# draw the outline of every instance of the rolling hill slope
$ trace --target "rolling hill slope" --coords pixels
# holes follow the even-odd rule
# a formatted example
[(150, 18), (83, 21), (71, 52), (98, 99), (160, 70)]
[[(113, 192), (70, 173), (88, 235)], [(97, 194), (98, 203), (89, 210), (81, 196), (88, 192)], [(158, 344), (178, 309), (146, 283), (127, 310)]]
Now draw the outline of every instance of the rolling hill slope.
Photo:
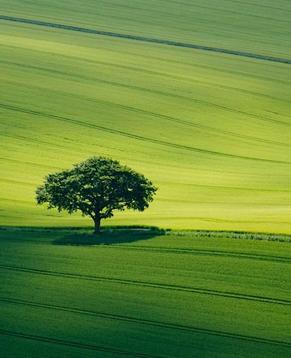
[[(92, 155), (108, 155), (116, 158), (149, 176), (160, 188), (156, 201), (144, 214), (126, 213), (117, 216), (110, 223), (123, 224), (148, 224), (176, 228), (222, 229), (281, 232), (291, 232), (291, 104), (290, 99), (291, 79), (290, 64), (181, 47), (76, 31), (72, 29), (46, 27), (39, 24), (1, 20), (1, 25), (1, 104), (1, 225), (89, 225), (88, 221), (77, 215), (72, 217), (35, 207), (34, 190), (46, 174), (71, 165)], [(1, 1), (1, 15), (105, 31), (226, 49), (230, 51), (249, 52), (263, 56), (290, 59), (291, 54), (289, 45), (291, 4), (286, 1), (278, 1), (275, 6), (269, 1), (262, 2), (213, 1), (206, 5), (201, 1), (168, 2), (120, 1), (107, 2), (47, 1), (37, 2)]]

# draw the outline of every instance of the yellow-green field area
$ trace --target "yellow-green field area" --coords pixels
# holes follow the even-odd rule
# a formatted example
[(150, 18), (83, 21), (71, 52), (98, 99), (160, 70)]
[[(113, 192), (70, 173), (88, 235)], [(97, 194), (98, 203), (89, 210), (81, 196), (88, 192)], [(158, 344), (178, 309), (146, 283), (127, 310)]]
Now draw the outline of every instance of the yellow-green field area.
[[(0, 38), (1, 88), (1, 189), (1, 225), (40, 226), (83, 226), (91, 223), (79, 215), (69, 216), (37, 207), (34, 201), (34, 191), (45, 175), (94, 155), (105, 155), (115, 158), (148, 176), (159, 188), (158, 194), (150, 209), (143, 213), (126, 212), (115, 216), (109, 223), (122, 225), (143, 224), (172, 228), (240, 230), (291, 233), (291, 122), (290, 118), (291, 64), (275, 62), (273, 58), (263, 60), (238, 55), (243, 52), (290, 60), (291, 2), (282, 0), (276, 2), (255, 0), (244, 2), (226, 0), (143, 1), (134, 0), (130, 1), (31, 1), (1, 0)], [(119, 38), (118, 33), (220, 48), (238, 52), (233, 55), (131, 39)], [(71, 28), (57, 28), (36, 23), (23, 23), (21, 19), (82, 27), (82, 31)], [(86, 33), (86, 29), (115, 32), (114, 36)]]

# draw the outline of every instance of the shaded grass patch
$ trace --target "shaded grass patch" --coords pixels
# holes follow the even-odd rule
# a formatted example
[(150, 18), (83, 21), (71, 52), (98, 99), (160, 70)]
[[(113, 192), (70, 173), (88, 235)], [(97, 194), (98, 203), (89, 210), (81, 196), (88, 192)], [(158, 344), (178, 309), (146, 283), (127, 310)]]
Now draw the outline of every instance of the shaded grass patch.
[(119, 227), (115, 228), (113, 227), (111, 228), (103, 229), (99, 235), (94, 234), (89, 232), (77, 232), (65, 235), (60, 237), (53, 241), (53, 244), (58, 245), (88, 246), (93, 245), (110, 245), (126, 243), (132, 243), (137, 241), (141, 241), (151, 239), (155, 237), (162, 236), (166, 234), (166, 230), (156, 227)]

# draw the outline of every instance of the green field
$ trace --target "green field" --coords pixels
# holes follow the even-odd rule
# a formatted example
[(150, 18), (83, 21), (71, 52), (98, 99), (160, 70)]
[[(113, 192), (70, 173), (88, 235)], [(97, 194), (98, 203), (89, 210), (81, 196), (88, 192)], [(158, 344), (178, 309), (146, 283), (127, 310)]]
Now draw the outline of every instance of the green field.
[[(10, 21), (0, 20), (1, 110), (1, 221), (3, 225), (39, 226), (88, 225), (89, 221), (78, 215), (71, 217), (36, 207), (34, 200), (34, 190), (46, 174), (71, 165), (92, 155), (109, 155), (145, 174), (159, 187), (157, 198), (149, 210), (142, 214), (129, 212), (116, 216), (109, 224), (139, 224), (184, 229), (217, 229), (291, 233), (291, 147), (290, 96), (291, 84), (290, 65), (230, 55), (78, 32)], [(238, 51), (248, 51), (256, 54), (291, 59), (291, 51), (288, 43), (291, 33), (290, 23), (291, 5), (290, 1), (251, 1), (244, 3), (236, 1), (182, 1), (46, 1), (1, 1), (1, 15), (78, 26), (85, 28), (171, 40)]]
[(207, 233), (165, 232), (154, 230), (124, 230), (104, 233), (97, 241), (86, 231), (18, 229), (0, 230), (1, 260), (1, 353), (2, 358), (21, 357), (154, 357), (273, 357), (288, 358), (291, 352), (290, 317), (291, 313), (290, 276), (291, 253), (290, 243), (260, 240), (235, 239), (221, 233), (207, 237)]
[[(0, 354), (1, 358), (78, 358), (82, 357), (201, 358), (289, 358), (291, 354), (291, 235), (291, 19), (291, 0), (180, 0), (0, 0), (0, 146), (1, 150), (0, 205)], [(106, 222), (107, 227), (98, 238), (89, 233), (90, 220), (78, 214), (69, 215), (35, 205), (35, 190), (47, 174), (67, 168), (90, 157), (99, 155), (112, 157), (144, 174), (159, 188), (156, 199), (145, 212), (123, 211)]]

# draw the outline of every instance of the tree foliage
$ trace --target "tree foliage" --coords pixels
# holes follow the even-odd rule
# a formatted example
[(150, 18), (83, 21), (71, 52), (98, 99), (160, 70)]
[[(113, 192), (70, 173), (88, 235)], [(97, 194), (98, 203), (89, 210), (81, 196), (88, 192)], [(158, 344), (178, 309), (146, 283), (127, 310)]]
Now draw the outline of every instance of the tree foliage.
[(117, 161), (104, 157), (93, 157), (85, 161), (75, 165), (72, 169), (50, 174), (45, 179), (44, 184), (38, 187), (36, 191), (36, 199), (38, 204), (48, 203), (48, 208), (55, 208), (59, 211), (64, 210), (71, 214), (77, 211), (81, 211), (83, 215), (91, 217), (95, 224), (95, 231), (98, 232), (100, 228), (100, 220), (112, 217), (115, 210), (120, 210), (131, 209), (141, 211), (145, 210), (149, 205), (157, 189), (150, 180), (143, 175), (121, 164)]

